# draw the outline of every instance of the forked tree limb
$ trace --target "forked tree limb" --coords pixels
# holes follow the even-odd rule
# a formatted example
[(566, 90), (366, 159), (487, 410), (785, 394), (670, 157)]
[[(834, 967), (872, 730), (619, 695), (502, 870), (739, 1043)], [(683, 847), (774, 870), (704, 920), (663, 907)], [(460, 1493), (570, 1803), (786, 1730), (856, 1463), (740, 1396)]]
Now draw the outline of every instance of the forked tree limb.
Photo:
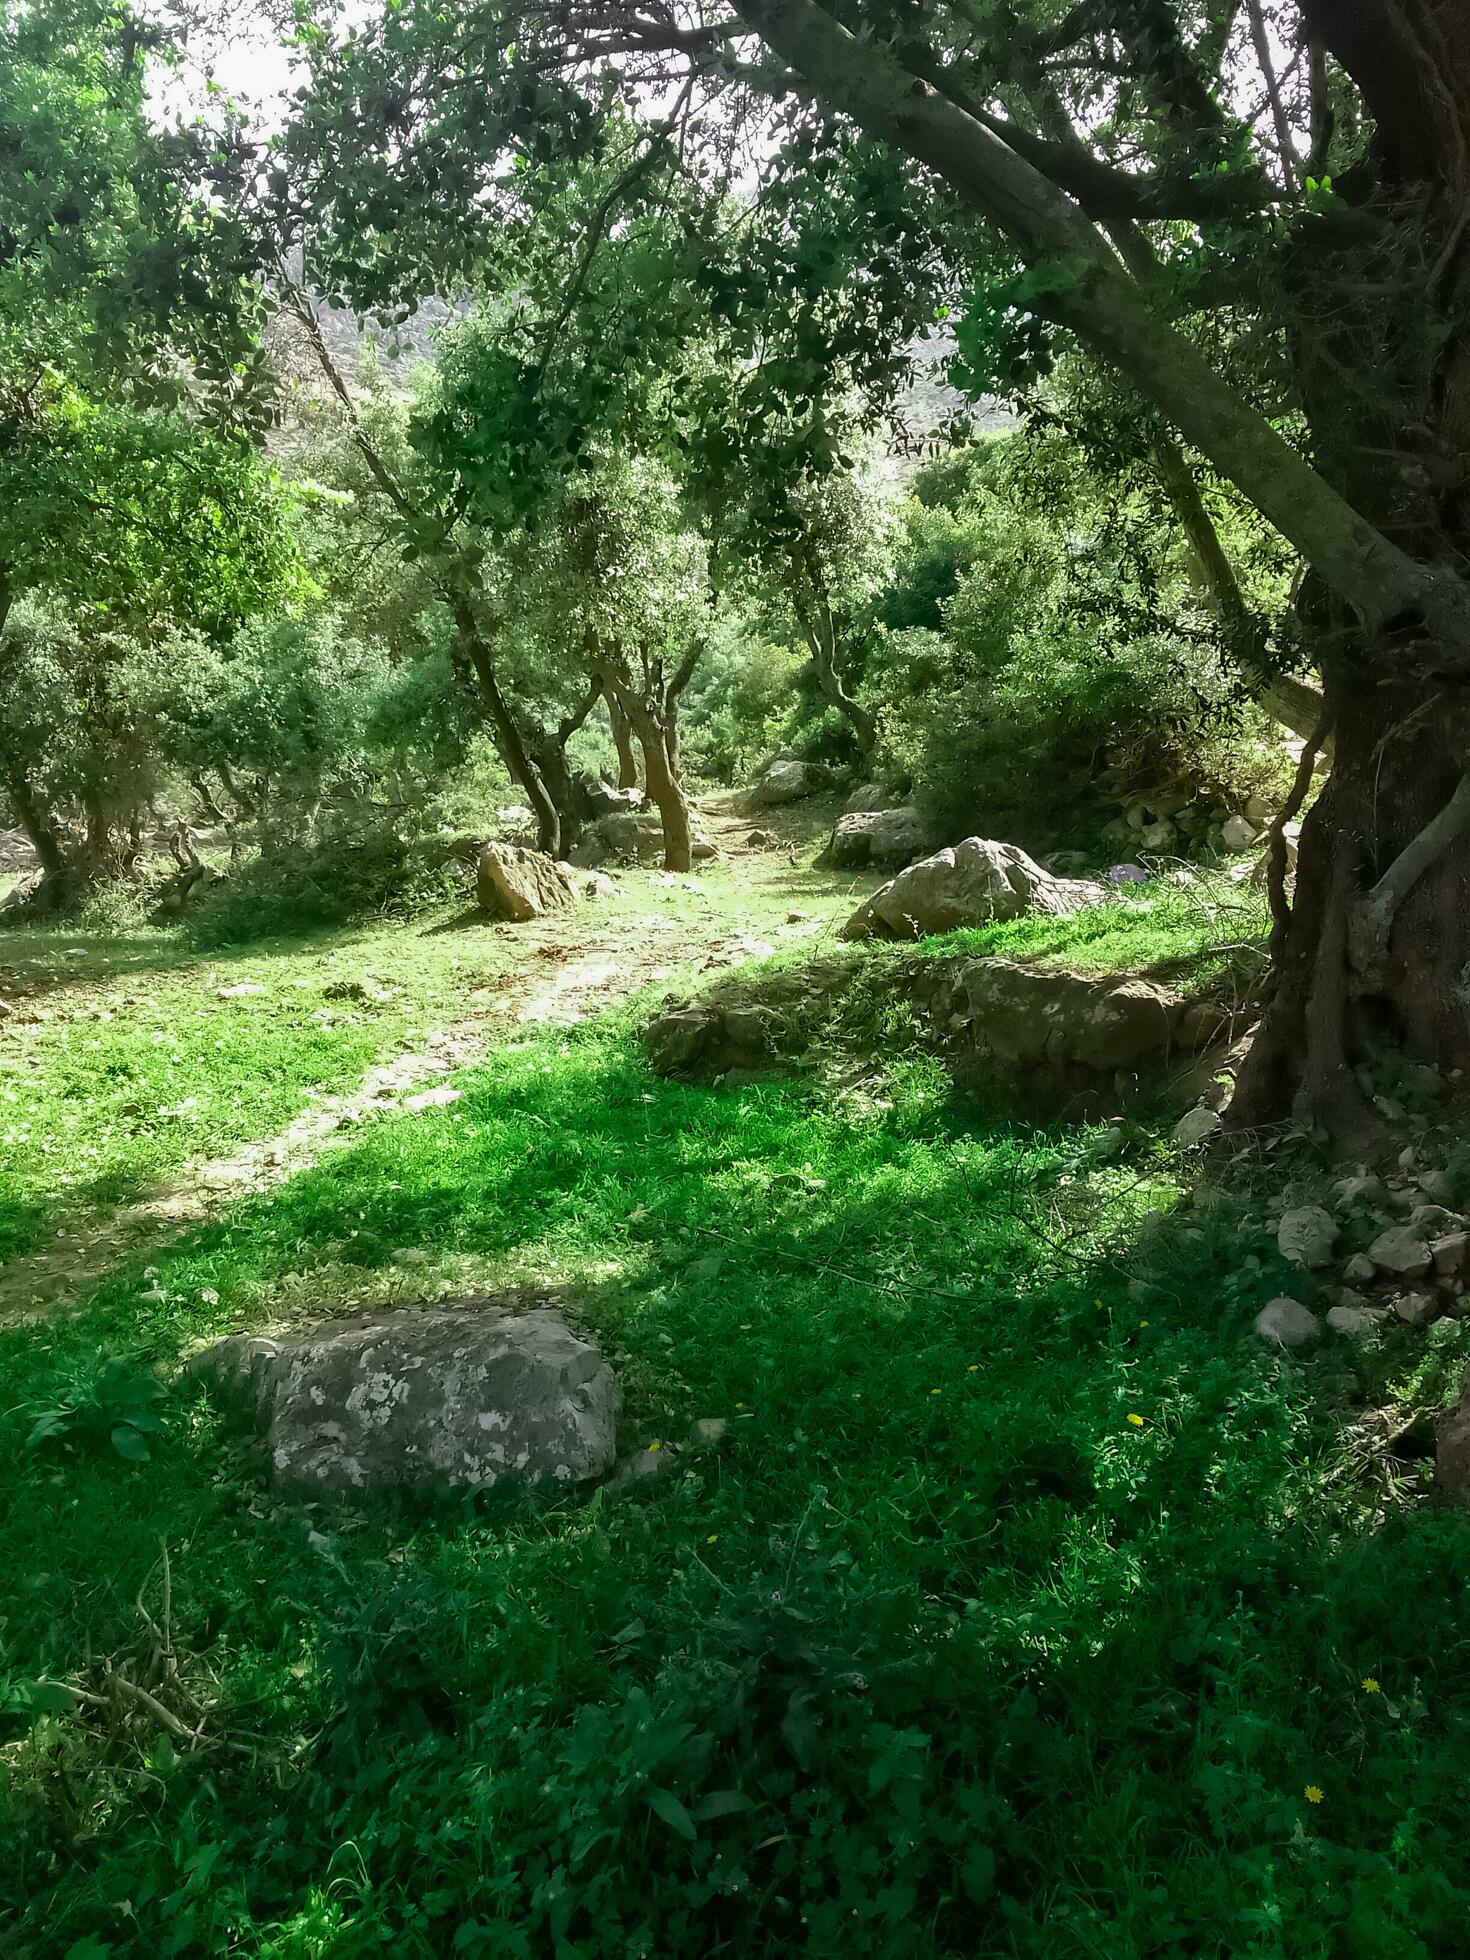
[(1331, 716), (1324, 714), (1317, 728), (1304, 745), (1290, 791), (1269, 829), (1267, 864), (1267, 890), (1273, 922), (1270, 947), (1273, 963), (1279, 963), (1290, 925), (1291, 911), (1285, 892), (1287, 857), (1285, 826), (1298, 815), (1306, 796), (1318, 756), (1330, 734)]

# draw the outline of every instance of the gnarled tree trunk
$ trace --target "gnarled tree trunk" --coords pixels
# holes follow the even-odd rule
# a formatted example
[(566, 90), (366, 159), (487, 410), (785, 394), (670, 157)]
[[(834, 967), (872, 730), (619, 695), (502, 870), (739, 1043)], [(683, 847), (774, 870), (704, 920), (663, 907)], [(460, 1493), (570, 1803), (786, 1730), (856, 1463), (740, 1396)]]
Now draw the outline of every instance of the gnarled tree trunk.
[(555, 859), (565, 856), (561, 814), (533, 758), (498, 681), (492, 655), (482, 635), (470, 595), (456, 584), (449, 593), (462, 647), (474, 675), (500, 752), (512, 777), (527, 795), (537, 826), (538, 848)]
[(1334, 715), (1335, 752), (1332, 776), (1302, 825), (1293, 904), (1278, 920), (1274, 988), (1259, 1032), (1242, 1071), (1232, 1109), (1232, 1121), (1250, 1127), (1298, 1114), (1318, 1118), (1346, 1141), (1364, 1132), (1369, 1106), (1356, 1069), (1381, 1039), (1449, 1073), (1470, 1063), (1470, 1022), (1462, 980), (1470, 961), (1470, 791), (1462, 790), (1470, 741), (1470, 699), (1431, 710), (1420, 687), (1390, 680), (1376, 686), (1367, 671), (1356, 676), (1328, 675), (1328, 712)]
[(659, 811), (663, 832), (666, 869), (685, 872), (692, 868), (693, 835), (690, 810), (675, 763), (669, 752), (666, 733), (652, 718), (634, 724), (643, 753), (648, 794)]
[(638, 787), (638, 768), (633, 734), (626, 715), (620, 706), (612, 689), (607, 687), (605, 694), (613, 740), (617, 756), (617, 787), (624, 790)]

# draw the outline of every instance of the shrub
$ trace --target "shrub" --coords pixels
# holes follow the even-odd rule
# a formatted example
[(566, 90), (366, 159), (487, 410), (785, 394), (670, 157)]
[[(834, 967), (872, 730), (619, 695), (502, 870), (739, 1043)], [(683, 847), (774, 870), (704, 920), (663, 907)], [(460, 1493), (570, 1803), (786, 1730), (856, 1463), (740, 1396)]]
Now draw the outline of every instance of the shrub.
[(261, 852), (212, 888), (190, 920), (190, 936), (203, 948), (242, 943), (270, 935), (304, 932), (376, 917), (403, 915), (464, 895), (464, 869), (446, 850), (441, 833), (408, 835), (388, 822), (356, 828), (343, 824), (319, 836)]

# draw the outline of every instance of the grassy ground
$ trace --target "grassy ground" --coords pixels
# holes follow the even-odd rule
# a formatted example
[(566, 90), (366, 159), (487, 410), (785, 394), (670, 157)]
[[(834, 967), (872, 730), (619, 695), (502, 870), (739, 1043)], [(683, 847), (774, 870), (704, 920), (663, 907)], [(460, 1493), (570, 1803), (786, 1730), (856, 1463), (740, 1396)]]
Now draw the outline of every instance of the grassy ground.
[[(646, 1071), (631, 1009), (573, 1026), (519, 1025), (444, 1110), (382, 1122), (276, 1191), (255, 1195), (155, 1261), (117, 1271), (67, 1319), (1, 1332), (4, 1749), (10, 1854), (0, 1869), (6, 1955), (495, 1955), (777, 1954), (1438, 1960), (1461, 1953), (1469, 1893), (1459, 1795), (1470, 1764), (1470, 1526), (1363, 1482), (1344, 1441), (1344, 1412), (1462, 1363), (1465, 1323), (1447, 1321), (1365, 1360), (1336, 1342), (1306, 1366), (1270, 1355), (1248, 1336), (1250, 1313), (1287, 1279), (1269, 1245), (1242, 1244), (1233, 1210), (1189, 1200), (1170, 1150), (1149, 1132), (1032, 1127), (955, 1097), (929, 1060), (897, 1057), (884, 1083), (843, 1097), (799, 1081), (681, 1088)], [(668, 1464), (630, 1494), (335, 1512), (274, 1501), (255, 1452), (174, 1370), (189, 1348), (218, 1331), (344, 1304), (510, 1283), (558, 1288), (610, 1349), (625, 1382), (625, 1441)], [(34, 1687), (58, 1676), (106, 1699), (106, 1661), (135, 1672), (163, 1628), (166, 1547), (169, 1647), (194, 1700), (212, 1708), (200, 1747)], [(168, 1384), (149, 1460), (124, 1462), (108, 1439), (148, 1372)], [(64, 1442), (24, 1447), (38, 1415), (75, 1409)], [(776, 887), (745, 904), (741, 928), (783, 917)], [(725, 1419), (718, 1444), (685, 1448), (693, 1422)], [(1168, 912), (1144, 951), (1179, 957)]]

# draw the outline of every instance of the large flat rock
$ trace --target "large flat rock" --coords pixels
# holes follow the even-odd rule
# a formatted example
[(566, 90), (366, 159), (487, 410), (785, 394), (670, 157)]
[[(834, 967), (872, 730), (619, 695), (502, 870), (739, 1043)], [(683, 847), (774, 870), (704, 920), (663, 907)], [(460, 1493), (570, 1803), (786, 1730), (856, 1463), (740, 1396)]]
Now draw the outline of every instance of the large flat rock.
[(238, 1335), (218, 1342), (194, 1359), (193, 1372), (215, 1382), (266, 1429), (273, 1480), (284, 1490), (305, 1497), (368, 1495), (379, 1490), (489, 1487), (509, 1478), (528, 1483), (566, 1483), (603, 1476), (615, 1463), (618, 1390), (612, 1369), (592, 1341), (573, 1331), (556, 1306), (533, 1307), (485, 1297), (402, 1308), (271, 1335)]

